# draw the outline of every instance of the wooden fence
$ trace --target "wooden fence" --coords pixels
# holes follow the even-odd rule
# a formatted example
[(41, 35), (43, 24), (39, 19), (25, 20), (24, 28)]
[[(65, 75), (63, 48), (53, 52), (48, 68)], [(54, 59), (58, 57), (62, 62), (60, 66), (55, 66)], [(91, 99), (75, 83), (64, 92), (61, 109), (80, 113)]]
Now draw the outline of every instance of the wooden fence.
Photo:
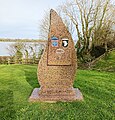
[(33, 58), (35, 59), (31, 58), (27, 58), (29, 59), (23, 58), (19, 59), (21, 58), (17, 59), (15, 57), (5, 56), (0, 56), (0, 64), (38, 64), (39, 60), (40, 60), (40, 56), (39, 58)]

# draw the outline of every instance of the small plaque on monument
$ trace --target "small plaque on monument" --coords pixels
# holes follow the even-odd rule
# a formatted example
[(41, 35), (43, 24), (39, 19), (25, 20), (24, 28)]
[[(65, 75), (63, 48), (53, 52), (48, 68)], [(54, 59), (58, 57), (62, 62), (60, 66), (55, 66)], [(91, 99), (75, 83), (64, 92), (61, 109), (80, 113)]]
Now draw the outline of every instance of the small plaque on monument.
[(40, 88), (35, 88), (32, 93), (29, 99), (29, 101), (33, 102), (42, 101), (49, 102), (64, 101), (68, 101), (83, 100), (83, 98), (82, 94), (79, 89), (73, 88), (74, 77), (76, 72), (76, 54), (73, 41), (71, 35), (64, 24), (62, 20), (54, 10), (51, 10), (50, 13), (50, 29), (48, 37), (48, 42), (43, 54), (39, 62), (38, 69), (38, 81), (40, 85)]

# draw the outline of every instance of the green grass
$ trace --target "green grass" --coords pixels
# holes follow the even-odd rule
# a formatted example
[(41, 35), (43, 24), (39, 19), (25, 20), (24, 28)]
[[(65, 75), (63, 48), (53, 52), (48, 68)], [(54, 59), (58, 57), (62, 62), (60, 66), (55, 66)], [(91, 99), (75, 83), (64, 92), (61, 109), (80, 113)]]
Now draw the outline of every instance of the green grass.
[(94, 67), (95, 68), (99, 70), (103, 70), (113, 72), (115, 72), (115, 50), (114, 50), (110, 52), (109, 52), (106, 57), (104, 57), (97, 62)]
[(68, 102), (46, 103), (29, 103), (28, 100), (29, 96), (34, 88), (39, 86), (37, 79), (37, 66), (25, 65), (0, 65), (0, 120), (114, 120), (114, 115), (115, 105), (113, 101), (115, 97), (114, 90), (115, 92), (115, 75), (114, 73), (102, 72), (94, 71), (82, 70), (78, 70), (75, 78), (74, 87), (79, 88), (82, 92), (84, 97), (84, 101), (82, 102)]

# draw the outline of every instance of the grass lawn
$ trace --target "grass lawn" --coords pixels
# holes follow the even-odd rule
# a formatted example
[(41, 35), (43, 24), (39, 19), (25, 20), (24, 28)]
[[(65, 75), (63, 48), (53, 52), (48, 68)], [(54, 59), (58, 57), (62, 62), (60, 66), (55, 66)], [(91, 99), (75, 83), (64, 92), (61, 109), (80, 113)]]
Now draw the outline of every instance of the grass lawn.
[(114, 91), (115, 93), (115, 75), (114, 73), (106, 72), (90, 71), (86, 70), (78, 70), (76, 76), (74, 84), (74, 87), (80, 88), (82, 92), (84, 97), (84, 101), (82, 102), (68, 102), (46, 103), (29, 103), (28, 100), (29, 96), (34, 88), (39, 86), (36, 73), (37, 73), (37, 66), (27, 65), (0, 65), (0, 120), (114, 120), (114, 115), (115, 105), (113, 101), (115, 97)]
[(95, 68), (99, 70), (110, 71), (111, 72), (115, 72), (115, 48), (114, 50), (108, 53), (106, 57), (104, 57), (98, 61), (97, 62), (94, 67)]

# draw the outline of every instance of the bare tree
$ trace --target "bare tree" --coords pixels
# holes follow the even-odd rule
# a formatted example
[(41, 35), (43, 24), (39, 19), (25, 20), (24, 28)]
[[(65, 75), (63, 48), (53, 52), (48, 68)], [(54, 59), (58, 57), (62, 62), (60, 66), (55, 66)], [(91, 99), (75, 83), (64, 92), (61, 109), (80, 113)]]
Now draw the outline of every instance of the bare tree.
[(93, 37), (94, 41), (94, 44), (97, 45), (104, 45), (105, 49), (105, 51), (108, 51), (108, 43), (112, 41), (113, 43), (114, 41), (115, 27), (115, 15), (114, 17), (115, 10), (115, 6), (110, 4), (108, 4), (107, 11), (106, 11), (104, 19), (103, 19), (101, 27), (100, 26), (95, 29), (94, 32), (94, 37), (93, 35), (94, 39)]
[(22, 59), (23, 55), (24, 44), (21, 42), (17, 42), (15, 43), (8, 46), (10, 47), (7, 48), (11, 57), (14, 58), (14, 62), (17, 63), (22, 63)]
[(43, 49), (42, 45), (41, 45), (38, 43), (34, 43), (20, 42), (16, 42), (14, 43), (9, 45), (7, 49), (9, 52), (10, 57), (11, 55), (12, 61), (12, 62), (17, 63), (21, 64), (20, 63), (28, 64), (33, 63), (31, 64), (38, 63), (39, 60), (41, 55), (42, 55), (42, 51)]
[(9, 55), (12, 56), (14, 56), (15, 55), (17, 51), (22, 51), (24, 47), (24, 44), (21, 42), (15, 42), (17, 43), (10, 44), (7, 49), (9, 51)]
[[(105, 45), (106, 50), (107, 48), (107, 41), (109, 40), (111, 28), (114, 22), (113, 23), (114, 19), (112, 17), (114, 16), (115, 10), (113, 5), (113, 9), (110, 10), (109, 7), (112, 8), (111, 5), (110, 0), (70, 0), (72, 1), (68, 0), (64, 4), (59, 6), (57, 9), (58, 13), (62, 18), (64, 22), (71, 34), (73, 34), (74, 38), (75, 40), (76, 38), (77, 43), (76, 45), (78, 58), (79, 58), (83, 61), (88, 61), (85, 59), (86, 55), (88, 55), (90, 56), (90, 52), (94, 46), (95, 45), (98, 43), (100, 44), (104, 43)], [(42, 37), (42, 38), (47, 39), (48, 34), (49, 30), (49, 10), (45, 15), (40, 25), (40, 33)], [(91, 58), (90, 57), (86, 57), (89, 58)], [(76, 30), (76, 35), (75, 33)]]
[(84, 56), (89, 53), (96, 40), (97, 40), (96, 37), (98, 35), (96, 31), (99, 31), (103, 26), (105, 22), (107, 14), (106, 16), (106, 14), (108, 10), (108, 5), (110, 4), (110, 0), (75, 0), (71, 1), (71, 2), (67, 0), (67, 2), (66, 3), (62, 5), (62, 12), (66, 14), (65, 15), (69, 17), (70, 21), (71, 20), (75, 27), (77, 35), (76, 36), (77, 41), (76, 48), (77, 46), (78, 57), (82, 58), (83, 61), (84, 60)]
[(50, 14), (48, 13), (50, 13), (49, 9), (47, 12), (46, 10), (43, 18), (40, 22), (39, 27), (40, 31), (39, 29), (39, 35), (40, 39), (42, 39), (47, 40), (48, 38), (49, 29), (50, 23)]

